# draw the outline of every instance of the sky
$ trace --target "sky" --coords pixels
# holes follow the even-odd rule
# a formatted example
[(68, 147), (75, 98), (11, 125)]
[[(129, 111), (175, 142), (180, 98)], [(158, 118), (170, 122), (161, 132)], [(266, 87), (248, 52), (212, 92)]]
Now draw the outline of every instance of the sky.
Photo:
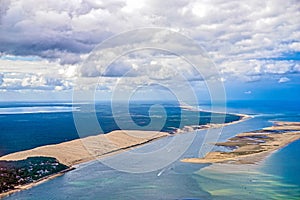
[[(171, 87), (170, 81), (179, 74), (185, 74), (187, 81), (201, 99), (209, 99), (209, 92), (206, 87), (206, 77), (196, 77), (191, 65), (179, 56), (164, 52), (143, 50), (125, 55), (114, 61), (109, 68), (101, 72), (99, 67), (85, 66), (86, 61), (95, 47), (117, 35), (132, 30), (153, 27), (165, 28), (191, 39), (204, 49), (210, 59), (215, 64), (218, 80), (224, 84), (227, 99), (300, 99), (300, 4), (298, 0), (258, 0), (246, 1), (234, 0), (230, 1), (224, 0), (147, 0), (109, 0), (64, 0), (58, 1), (50, 0), (0, 0), (0, 101), (57, 100), (72, 100), (73, 91), (79, 79), (84, 80), (86, 86), (97, 81), (98, 85), (95, 95), (98, 100), (111, 98), (117, 83), (125, 87), (124, 91), (133, 89), (140, 85), (150, 87), (141, 91), (142, 95), (137, 96), (148, 98), (160, 98), (168, 93), (154, 84), (157, 80), (167, 87)], [(145, 35), (131, 36), (142, 40)], [(173, 42), (178, 46), (183, 45), (180, 41)], [(177, 86), (181, 84), (178, 80), (172, 84)], [(127, 71), (132, 73), (124, 78)], [(155, 40), (163, 36), (153, 36)], [(107, 47), (109, 53), (112, 47)]]

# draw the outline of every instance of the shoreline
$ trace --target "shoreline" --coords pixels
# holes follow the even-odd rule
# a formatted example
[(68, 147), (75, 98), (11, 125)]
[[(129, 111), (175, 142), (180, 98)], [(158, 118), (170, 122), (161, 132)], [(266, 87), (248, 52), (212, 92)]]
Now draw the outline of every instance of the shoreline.
[[(189, 132), (200, 130), (203, 130), (217, 128), (222, 128), (222, 127), (231, 125), (243, 122), (249, 119), (251, 119), (254, 117), (246, 114), (234, 113), (228, 113), (227, 114), (239, 116), (241, 118), (238, 120), (226, 123), (217, 124), (215, 123), (211, 123), (203, 125), (196, 125), (184, 126), (183, 128), (179, 129), (178, 129), (173, 133), (176, 134), (180, 134), (184, 133)], [(225, 114), (227, 113), (218, 112), (213, 112), (216, 113), (221, 114)], [(206, 112), (211, 112), (209, 111), (208, 111), (200, 110)]]
[(75, 169), (74, 167), (70, 167), (70, 168), (63, 170), (57, 173), (46, 176), (42, 178), (31, 183), (30, 183), (23, 185), (17, 186), (15, 189), (7, 191), (3, 193), (0, 193), (0, 199), (4, 198), (5, 197), (9, 196), (13, 194), (21, 191), (26, 190), (39, 185), (43, 183), (53, 179), (60, 176), (64, 175), (66, 173)]
[[(28, 150), (13, 153), (0, 157), (0, 160), (5, 161), (12, 161), (23, 160), (29, 157), (35, 157), (39, 156), (56, 158), (60, 163), (68, 166), (69, 168), (60, 172), (47, 176), (28, 184), (18, 186), (14, 189), (1, 193), (0, 194), (0, 199), (8, 196), (14, 193), (31, 188), (47, 181), (63, 175), (67, 172), (74, 170), (76, 165), (109, 156), (129, 150), (169, 135), (169, 133), (152, 131), (134, 131), (116, 130), (118, 131), (113, 131), (107, 134), (102, 134), (95, 136), (90, 136), (85, 138), (73, 140), (70, 141), (52, 145), (47, 145)], [(99, 144), (100, 148), (97, 148)]]
[(217, 151), (213, 152), (209, 152), (205, 157), (201, 158), (186, 158), (181, 160), (182, 162), (204, 164), (212, 164), (216, 163), (225, 164), (255, 164), (261, 161), (268, 156), (280, 149), (295, 141), (300, 139), (300, 122), (273, 122), (275, 125), (268, 127), (255, 131), (237, 134), (237, 135), (229, 139), (225, 142), (216, 143), (217, 146), (230, 147), (235, 149), (229, 152), (222, 152)]
[[(69, 168), (60, 172), (44, 177), (34, 182), (18, 186), (15, 189), (0, 193), (0, 199), (20, 191), (29, 189), (47, 181), (63, 175), (69, 171), (74, 170), (76, 165), (86, 163), (94, 160), (126, 151), (140, 146), (167, 136), (181, 134), (188, 132), (213, 128), (218, 128), (242, 122), (253, 117), (243, 114), (235, 114), (231, 113), (229, 114), (240, 116), (240, 119), (235, 121), (219, 124), (210, 124), (199, 126), (195, 129), (185, 131), (180, 128), (178, 133), (173, 134), (165, 132), (149, 131), (127, 130), (118, 130), (103, 134), (73, 140), (56, 144), (42, 146), (27, 150), (13, 153), (2, 156), (0, 160), (12, 161), (23, 160), (29, 157), (43, 156), (46, 157), (54, 157), (61, 163), (67, 165)], [(100, 146), (102, 148), (96, 148)]]

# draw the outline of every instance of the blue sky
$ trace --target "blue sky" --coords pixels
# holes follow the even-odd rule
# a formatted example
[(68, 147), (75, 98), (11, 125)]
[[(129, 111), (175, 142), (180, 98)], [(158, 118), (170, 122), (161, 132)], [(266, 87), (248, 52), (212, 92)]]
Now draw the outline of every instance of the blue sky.
[[(96, 96), (100, 99), (109, 99), (116, 84), (126, 71), (135, 71), (137, 75), (135, 84), (151, 84), (154, 79), (149, 76), (156, 75), (163, 83), (168, 83), (171, 77), (169, 68), (175, 69), (179, 73), (190, 73), (189, 67), (176, 57), (166, 55), (146, 54), (142, 52), (130, 56), (126, 56), (115, 62), (108, 72), (103, 74), (91, 69), (84, 69), (84, 74), (82, 67), (85, 60), (97, 45), (111, 37), (125, 31), (146, 27), (156, 27), (167, 28), (191, 38), (204, 48), (217, 69), (218, 77), (225, 86), (227, 99), (299, 99), (300, 69), (300, 5), (297, 0), (287, 0), (283, 2), (279, 0), (254, 1), (198, 0), (164, 1), (154, 0), (150, 1), (118, 0), (107, 1), (101, 0), (66, 0), (58, 1), (38, 0), (1, 0), (0, 7), (0, 101), (51, 100), (71, 100), (75, 81), (82, 77), (88, 84), (96, 78), (101, 78)], [(210, 98), (205, 88), (205, 81), (194, 77), (191, 84), (200, 98)], [(142, 96), (146, 98), (157, 98), (162, 95), (161, 91), (155, 91), (151, 89)], [(124, 88), (132, 88), (131, 81), (124, 81)], [(150, 77), (150, 81), (145, 81), (146, 76)], [(31, 9), (34, 4), (36, 9)]]

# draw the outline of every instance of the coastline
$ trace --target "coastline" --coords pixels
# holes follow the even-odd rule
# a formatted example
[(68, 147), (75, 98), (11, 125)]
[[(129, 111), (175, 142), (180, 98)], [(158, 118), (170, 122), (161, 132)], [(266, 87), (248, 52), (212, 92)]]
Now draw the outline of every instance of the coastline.
[(0, 194), (0, 198), (3, 198), (17, 192), (28, 189), (47, 181), (55, 178), (64, 174), (69, 171), (73, 170), (75, 165), (98, 159), (128, 150), (150, 142), (169, 135), (170, 134), (165, 132), (147, 131), (131, 131), (120, 130), (116, 131), (113, 131), (107, 134), (102, 134), (95, 136), (91, 136), (84, 138), (61, 143), (52, 145), (47, 145), (28, 150), (23, 151), (10, 154), (0, 157), (0, 160), (11, 161), (23, 160), (29, 157), (35, 157), (39, 156), (48, 157), (52, 157), (56, 158), (59, 162), (68, 166), (69, 168), (60, 172), (44, 177), (34, 182), (23, 185), (18, 186), (14, 189), (5, 192)]
[(260, 130), (249, 132), (237, 134), (236, 136), (229, 139), (225, 142), (221, 142), (216, 144), (217, 146), (230, 147), (236, 148), (230, 152), (212, 152), (208, 153), (205, 157), (201, 158), (186, 158), (181, 160), (182, 162), (203, 164), (206, 163), (210, 164), (214, 163), (229, 164), (255, 164), (263, 160), (263, 159), (277, 150), (282, 148), (290, 143), (300, 139), (300, 122), (274, 122), (274, 126), (267, 127)]
[(21, 185), (12, 190), (7, 191), (3, 193), (0, 193), (0, 199), (1, 199), (17, 192), (21, 192), (20, 191), (29, 189), (45, 182), (53, 179), (60, 176), (64, 175), (66, 173), (75, 169), (74, 167), (71, 167), (67, 169), (54, 174), (52, 174), (48, 176), (46, 176), (38, 180), (31, 183), (25, 184), (26, 185)]
[[(254, 118), (251, 116), (246, 114), (234, 113), (228, 113), (227, 114), (239, 116), (241, 118), (238, 120), (226, 123), (217, 124), (213, 123), (211, 123), (203, 125), (196, 125), (184, 126), (183, 128), (175, 130), (177, 131), (173, 133), (175, 134), (178, 134), (195, 131), (200, 130), (211, 129), (216, 128), (220, 128), (226, 126), (232, 125), (235, 124), (240, 123), (249, 119)], [(225, 114), (227, 113), (218, 112), (213, 112), (216, 113), (221, 114)], [(209, 111), (208, 111), (200, 110), (206, 112), (211, 112)]]
[[(117, 130), (106, 134), (102, 134), (94, 136), (90, 136), (85, 138), (72, 140), (70, 141), (57, 144), (43, 146), (28, 150), (13, 153), (0, 157), (0, 160), (12, 161), (23, 160), (29, 157), (43, 156), (46, 157), (54, 157), (61, 163), (67, 165), (69, 168), (58, 173), (52, 174), (34, 182), (25, 185), (21, 185), (12, 190), (0, 194), (0, 198), (3, 198), (17, 192), (28, 189), (64, 174), (69, 171), (73, 170), (75, 165), (84, 163), (101, 158), (123, 152), (128, 150), (167, 136), (172, 135), (166, 132), (148, 131), (124, 130)], [(193, 131), (214, 128), (218, 128), (229, 125), (239, 123), (248, 119), (252, 116), (241, 114), (236, 114), (230, 113), (234, 115), (240, 116), (240, 119), (232, 122), (220, 124), (213, 124), (201, 125), (203, 127), (195, 126), (191, 129), (186, 130), (178, 129), (181, 130), (174, 134), (180, 134)]]

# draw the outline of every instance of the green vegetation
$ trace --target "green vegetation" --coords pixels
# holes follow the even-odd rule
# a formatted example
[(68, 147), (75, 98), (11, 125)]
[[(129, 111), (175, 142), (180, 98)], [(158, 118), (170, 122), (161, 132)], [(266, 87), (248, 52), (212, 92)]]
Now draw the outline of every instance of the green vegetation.
[(25, 160), (15, 161), (0, 161), (0, 193), (10, 190), (14, 189), (16, 186), (31, 183), (42, 178), (62, 171), (68, 169), (68, 166), (62, 164), (58, 162), (55, 158), (47, 157), (30, 157)]

